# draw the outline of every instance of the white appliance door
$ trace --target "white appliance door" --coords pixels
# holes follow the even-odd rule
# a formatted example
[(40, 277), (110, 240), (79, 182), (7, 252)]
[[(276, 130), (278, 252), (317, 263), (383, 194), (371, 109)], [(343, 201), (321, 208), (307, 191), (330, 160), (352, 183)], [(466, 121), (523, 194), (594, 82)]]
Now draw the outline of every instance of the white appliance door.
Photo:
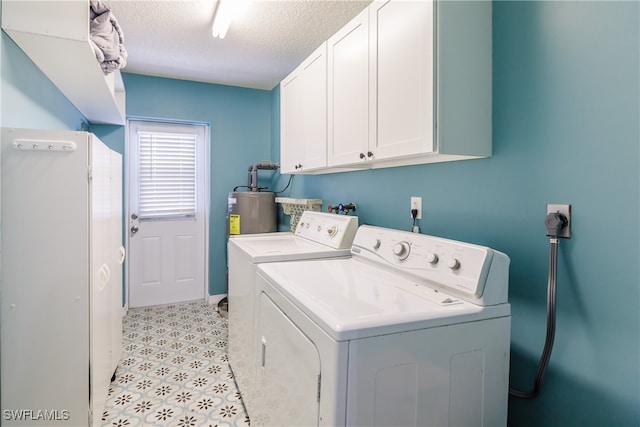
[(316, 346), (272, 301), (266, 294), (261, 293), (259, 299), (259, 318), (257, 362), (258, 366), (256, 391), (247, 409), (253, 426), (317, 426), (319, 410), (320, 358)]
[(91, 235), (90, 246), (91, 269), (90, 294), (90, 381), (91, 387), (90, 394), (93, 425), (100, 425), (108, 393), (111, 375), (111, 353), (112, 293), (111, 277), (118, 272), (112, 270), (113, 265), (108, 261), (113, 257), (109, 250), (110, 244), (112, 199), (110, 190), (111, 158), (111, 151), (95, 136), (90, 140), (91, 146), (90, 158), (91, 164), (91, 179), (90, 192), (91, 202), (90, 231)]
[(122, 356), (122, 300), (123, 292), (122, 288), (123, 268), (126, 253), (123, 245), (122, 230), (122, 157), (118, 152), (110, 151), (111, 159), (111, 172), (110, 176), (111, 180), (110, 191), (111, 198), (110, 227), (109, 257), (111, 273), (111, 285), (112, 289), (111, 296), (111, 362), (110, 366), (112, 374), (116, 369), (118, 364)]
[[(86, 134), (74, 132), (19, 130), (2, 128), (2, 284), (0, 288), (1, 392), (2, 426), (29, 425), (29, 409), (58, 409), (57, 413), (48, 414), (53, 418), (34, 423), (52, 426), (86, 426), (88, 421), (89, 347), (89, 234), (88, 147)], [(52, 140), (74, 142), (76, 150), (32, 150), (33, 144), (48, 146)], [(21, 143), (25, 150), (13, 148), (12, 143)]]

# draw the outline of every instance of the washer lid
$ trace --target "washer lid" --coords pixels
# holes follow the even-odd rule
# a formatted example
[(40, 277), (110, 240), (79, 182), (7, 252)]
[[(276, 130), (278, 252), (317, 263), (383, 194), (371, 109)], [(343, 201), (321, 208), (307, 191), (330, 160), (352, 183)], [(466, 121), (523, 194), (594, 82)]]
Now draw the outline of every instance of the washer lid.
[(242, 237), (234, 237), (229, 239), (229, 245), (233, 245), (237, 247), (247, 255), (253, 263), (311, 259), (313, 258), (344, 257), (350, 256), (350, 249), (337, 249), (299, 237), (289, 232), (283, 232), (279, 233), (273, 233), (250, 235), (242, 235)]
[[(417, 283), (409, 278), (395, 274), (386, 269), (351, 258), (347, 259), (338, 259), (261, 264), (258, 268), (263, 277), (334, 339), (340, 341), (473, 321), (510, 315), (510, 305), (506, 304), (485, 307), (472, 304), (440, 291), (436, 288)], [(271, 292), (268, 286), (264, 291)]]

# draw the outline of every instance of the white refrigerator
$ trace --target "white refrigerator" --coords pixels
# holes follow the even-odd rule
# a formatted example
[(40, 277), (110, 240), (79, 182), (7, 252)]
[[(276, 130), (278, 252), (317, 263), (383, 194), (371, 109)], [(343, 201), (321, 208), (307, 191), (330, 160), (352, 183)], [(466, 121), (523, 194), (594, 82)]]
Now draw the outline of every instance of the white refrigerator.
[(120, 154), (108, 148), (94, 135), (84, 132), (1, 128), (1, 247), (0, 309), (0, 400), (2, 425), (100, 426), (111, 379), (122, 353), (122, 264), (125, 254), (122, 244), (122, 159)]

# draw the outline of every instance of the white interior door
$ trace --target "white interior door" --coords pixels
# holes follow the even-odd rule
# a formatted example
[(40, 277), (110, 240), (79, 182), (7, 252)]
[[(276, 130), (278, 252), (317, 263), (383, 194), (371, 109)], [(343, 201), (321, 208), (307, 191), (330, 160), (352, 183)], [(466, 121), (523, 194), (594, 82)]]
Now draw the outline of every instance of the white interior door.
[(128, 223), (129, 259), (128, 263), (129, 295), (129, 307), (137, 307), (166, 304), (204, 298), (206, 294), (206, 240), (207, 218), (206, 208), (208, 165), (206, 158), (208, 142), (208, 126), (200, 124), (185, 124), (133, 121), (129, 121), (128, 138), (128, 191), (129, 196)]

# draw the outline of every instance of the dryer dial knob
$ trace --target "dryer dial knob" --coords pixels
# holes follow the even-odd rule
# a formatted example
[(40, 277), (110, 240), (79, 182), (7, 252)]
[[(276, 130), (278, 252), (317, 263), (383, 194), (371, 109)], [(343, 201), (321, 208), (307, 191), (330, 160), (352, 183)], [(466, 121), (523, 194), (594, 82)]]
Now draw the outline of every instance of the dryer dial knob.
[(375, 239), (372, 241), (372, 245), (373, 249), (379, 249), (381, 245), (381, 243), (380, 239)]
[(327, 229), (327, 232), (330, 237), (334, 237), (336, 235), (337, 231), (337, 227), (334, 225)]
[(458, 258), (453, 257), (451, 258), (450, 258), (447, 264), (448, 267), (452, 270), (456, 270), (460, 268), (460, 262)]
[(410, 252), (410, 246), (408, 242), (399, 242), (394, 246), (393, 251), (393, 252), (397, 259), (402, 260), (404, 260), (409, 256)]
[(439, 260), (438, 255), (432, 252), (429, 252), (425, 257), (426, 261), (431, 264), (437, 264)]

